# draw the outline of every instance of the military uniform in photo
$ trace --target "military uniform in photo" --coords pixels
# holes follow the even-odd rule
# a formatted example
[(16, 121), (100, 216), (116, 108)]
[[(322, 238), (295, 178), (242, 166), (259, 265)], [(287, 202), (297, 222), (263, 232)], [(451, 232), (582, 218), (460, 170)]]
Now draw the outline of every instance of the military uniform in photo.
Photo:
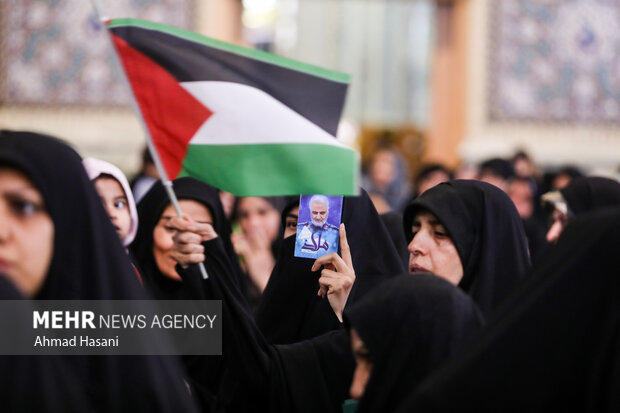
[(296, 251), (300, 251), (302, 257), (316, 258), (327, 253), (336, 252), (339, 238), (339, 230), (336, 226), (326, 223), (321, 226), (315, 226), (309, 221), (298, 226), (298, 233), (296, 243)]

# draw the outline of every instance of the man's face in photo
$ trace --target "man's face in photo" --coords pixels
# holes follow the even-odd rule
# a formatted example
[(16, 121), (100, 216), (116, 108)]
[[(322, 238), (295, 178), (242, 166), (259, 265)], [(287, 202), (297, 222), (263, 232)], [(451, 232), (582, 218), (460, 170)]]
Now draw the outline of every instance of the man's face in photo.
[(326, 223), (328, 215), (328, 211), (327, 206), (316, 202), (311, 205), (311, 214), (312, 224), (315, 226), (322, 226)]

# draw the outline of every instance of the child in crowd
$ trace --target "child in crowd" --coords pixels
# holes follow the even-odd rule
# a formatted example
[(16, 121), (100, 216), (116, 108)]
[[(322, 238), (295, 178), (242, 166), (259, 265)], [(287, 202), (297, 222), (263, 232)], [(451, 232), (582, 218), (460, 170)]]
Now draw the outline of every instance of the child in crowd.
[[(83, 162), (84, 167), (90, 179), (93, 183), (101, 199), (105, 209), (124, 247), (127, 248), (132, 242), (136, 236), (138, 225), (138, 218), (136, 206), (129, 184), (125, 176), (121, 170), (112, 164), (95, 158), (85, 158)], [(142, 280), (138, 270), (134, 265), (135, 272), (142, 283)]]

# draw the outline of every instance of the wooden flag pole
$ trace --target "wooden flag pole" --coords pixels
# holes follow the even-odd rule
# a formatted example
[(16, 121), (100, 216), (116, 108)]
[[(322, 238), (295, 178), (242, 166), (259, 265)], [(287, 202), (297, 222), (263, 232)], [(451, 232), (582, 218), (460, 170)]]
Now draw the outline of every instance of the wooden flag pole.
[[(143, 117), (136, 98), (130, 85), (128, 77), (117, 53), (108, 30), (105, 23), (109, 19), (103, 13), (98, 0), (91, 0), (93, 6), (101, 24), (102, 24), (111, 47), (116, 61), (121, 70), (123, 80), (127, 89), (129, 90), (131, 98), (132, 107), (140, 122), (145, 135), (148, 148), (160, 177), (160, 179), (166, 191), (170, 201), (180, 219), (184, 217), (179, 205), (177, 197), (174, 191), (172, 182), (168, 177), (152, 139), (150, 132)], [(198, 263), (203, 279), (208, 279), (208, 275), (203, 262)]]

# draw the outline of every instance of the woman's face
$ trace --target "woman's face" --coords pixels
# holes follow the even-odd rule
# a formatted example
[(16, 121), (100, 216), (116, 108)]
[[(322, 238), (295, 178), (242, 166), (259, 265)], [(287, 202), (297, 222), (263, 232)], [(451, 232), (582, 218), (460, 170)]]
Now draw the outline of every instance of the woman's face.
[(350, 389), (350, 394), (351, 398), (358, 400), (362, 397), (369, 379), (372, 369), (372, 364), (369, 353), (365, 345), (354, 328), (350, 332), (352, 350), (356, 361), (356, 367)]
[(521, 218), (525, 219), (530, 217), (533, 212), (533, 194), (530, 186), (527, 182), (520, 180), (515, 180), (508, 185), (508, 194), (515, 206)]
[(108, 215), (115, 229), (121, 240), (125, 238), (129, 232), (131, 225), (131, 220), (128, 202), (126, 195), (120, 183), (115, 179), (111, 177), (99, 177), (93, 182), (102, 201)]
[[(162, 274), (172, 279), (181, 281), (181, 278), (175, 269), (177, 262), (172, 255), (173, 237), (176, 231), (172, 227), (168, 226), (170, 220), (176, 213), (173, 206), (169, 205), (163, 212), (158, 222), (153, 231), (153, 252), (155, 261), (158, 268)], [(212, 216), (208, 208), (199, 202), (191, 200), (179, 200), (179, 206), (184, 215), (197, 222), (213, 224)]]
[(431, 272), (436, 275), (447, 280), (454, 285), (458, 285), (463, 277), (463, 267), (457, 250), (447, 232), (434, 215), (428, 212), (419, 212), (415, 217), (413, 221), (412, 228), (413, 238), (408, 247), (410, 254), (409, 271), (413, 273), (418, 272)]
[(283, 237), (286, 238), (297, 233), (297, 225), (298, 221), (299, 205), (291, 209), (287, 214), (285, 218), (285, 224), (284, 233)]
[(395, 179), (397, 174), (396, 165), (397, 160), (393, 152), (387, 149), (383, 149), (375, 153), (370, 167), (369, 174), (372, 181), (378, 188), (383, 188), (390, 184)]
[(54, 233), (54, 225), (46, 209), (42, 196), (30, 179), (20, 172), (12, 168), (0, 167), (0, 273), (8, 277), (25, 296), (34, 297), (38, 292), (43, 284), (50, 265), (53, 253)]
[(239, 224), (244, 234), (264, 237), (272, 242), (277, 238), (280, 225), (280, 213), (265, 199), (258, 197), (245, 197), (239, 201), (237, 216)]

